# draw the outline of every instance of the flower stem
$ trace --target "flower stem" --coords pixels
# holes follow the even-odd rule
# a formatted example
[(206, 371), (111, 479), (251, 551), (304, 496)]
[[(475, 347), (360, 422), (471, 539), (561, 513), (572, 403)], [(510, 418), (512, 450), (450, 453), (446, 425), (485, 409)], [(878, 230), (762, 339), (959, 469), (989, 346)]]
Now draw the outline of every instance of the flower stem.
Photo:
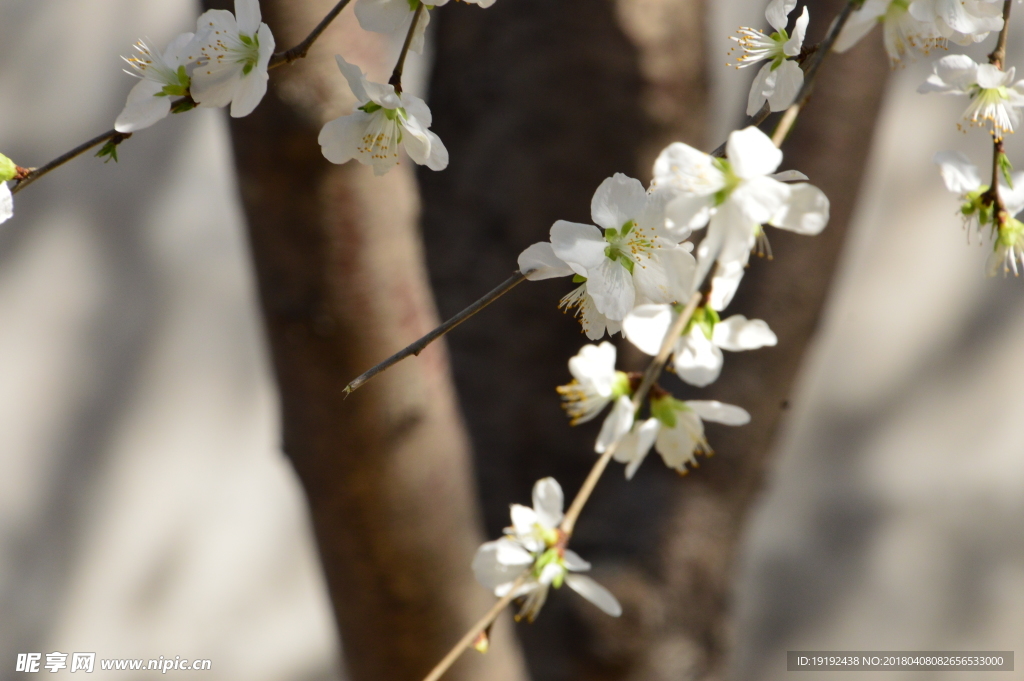
[(392, 75), (389, 82), (398, 94), (402, 94), (402, 79), (405, 63), (414, 35), (417, 26), (421, 16), (425, 10), (425, 6), (421, 0), (418, 4), (413, 14), (412, 20)]
[(843, 27), (858, 4), (857, 0), (850, 0), (833, 22), (825, 38), (810, 57), (805, 72), (804, 82), (793, 103), (786, 111), (776, 128), (772, 136), (772, 140), (778, 148), (788, 135), (798, 116), (800, 111), (810, 98), (818, 72), (825, 59), (830, 52)]
[(368, 370), (353, 380), (343, 389), (346, 396), (375, 376), (403, 359), (412, 355), (417, 355), (431, 343), (447, 333), (486, 307), (526, 279), (526, 275), (517, 270), (512, 276), (484, 296), (413, 343)]
[(299, 59), (306, 57), (309, 50), (317, 39), (348, 4), (351, 0), (340, 0), (335, 6), (302, 42), (283, 52), (275, 53), (271, 58), (268, 65), (268, 70), (286, 64), (290, 64)]
[[(999, 177), (1001, 170), (1000, 160), (1004, 152), (1004, 147), (1002, 137), (997, 137), (993, 131), (992, 180), (987, 194), (988, 198), (994, 206), (993, 215), (995, 222), (992, 227), (996, 230), (1006, 222), (1007, 216), (1004, 203), (1001, 196), (999, 186)], [(1008, 39), (1010, 12), (1014, 0), (1004, 0), (1003, 17), (1004, 24), (999, 34), (996, 47), (989, 56), (989, 63), (1002, 70), (1006, 55), (1006, 47)]]
[(442, 676), (467, 648), (472, 645), (480, 633), (484, 631), (516, 597), (516, 592), (523, 580), (522, 576), (515, 581), (507, 594), (495, 603), (493, 607), (479, 620), (475, 623), (459, 641), (431, 671), (424, 679), (424, 681), (436, 681)]
[[(11, 189), (12, 194), (18, 192), (36, 180), (84, 153), (92, 148), (111, 140), (122, 134), (115, 130), (110, 130), (80, 145), (40, 167), (32, 170)], [(327, 27), (348, 4), (352, 0), (341, 0), (302, 42), (287, 51), (273, 54), (267, 69), (286, 64), (290, 64), (299, 59), (306, 57), (310, 48)], [(187, 100), (177, 100), (174, 104)]]
[[(666, 335), (658, 354), (650, 363), (644, 373), (639, 386), (632, 396), (632, 405), (634, 412), (638, 410), (660, 375), (679, 337), (692, 317), (703, 297), (702, 293), (698, 292), (693, 295)], [(560, 531), (567, 537), (571, 536), (578, 518), (620, 443), (621, 438), (612, 442), (594, 465), (567, 511), (559, 527)]]

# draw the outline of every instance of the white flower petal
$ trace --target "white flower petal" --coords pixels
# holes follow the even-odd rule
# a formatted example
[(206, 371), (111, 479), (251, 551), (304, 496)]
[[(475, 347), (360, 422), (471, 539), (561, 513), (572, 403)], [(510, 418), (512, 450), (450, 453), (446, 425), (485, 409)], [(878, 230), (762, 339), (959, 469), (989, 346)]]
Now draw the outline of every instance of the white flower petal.
[(791, 60), (786, 60), (775, 70), (776, 78), (774, 90), (768, 97), (771, 110), (775, 112), (788, 108), (794, 101), (804, 83), (804, 72), (796, 62)]
[(624, 436), (619, 447), (614, 454), (615, 461), (628, 464), (623, 471), (627, 480), (631, 480), (636, 471), (646, 458), (655, 441), (662, 424), (655, 418), (649, 418), (634, 428)]
[(807, 183), (790, 184), (790, 197), (775, 214), (770, 221), (771, 225), (805, 235), (815, 235), (821, 232), (827, 224), (829, 219), (830, 205), (829, 200), (821, 190)]
[(677, 425), (672, 428), (665, 427), (660, 429), (655, 444), (655, 448), (661, 456), (667, 466), (682, 473), (687, 472), (687, 464), (696, 464), (694, 453), (698, 443), (698, 439), (703, 440), (703, 425), (698, 416), (692, 412), (676, 411)]
[(535, 524), (538, 522), (538, 516), (536, 512), (533, 508), (519, 504), (510, 504), (510, 514), (513, 528), (517, 536), (521, 538), (529, 536), (533, 534)]
[(837, 52), (845, 52), (863, 38), (872, 28), (878, 24), (879, 17), (883, 16), (887, 10), (891, 0), (866, 0), (861, 8), (851, 14), (836, 40), (832, 49)]
[(556, 256), (550, 242), (539, 242), (530, 246), (521, 253), (518, 259), (519, 270), (525, 274), (527, 279), (534, 281), (545, 279), (572, 275), (574, 270)]
[(714, 166), (714, 160), (710, 155), (680, 142), (676, 142), (667, 146), (659, 155), (654, 164), (654, 185), (660, 188), (672, 188), (685, 193), (701, 196), (713, 195), (725, 186), (725, 178), (722, 172)]
[(564, 261), (578, 274), (582, 276), (588, 276), (588, 270), (595, 268), (608, 261), (604, 251), (609, 246), (600, 229), (595, 226), (559, 220), (552, 225), (550, 232), (553, 250), (557, 257)]
[(235, 13), (238, 30), (241, 33), (251, 37), (255, 35), (260, 27), (261, 21), (261, 12), (258, 0), (235, 0)]
[(1000, 180), (1000, 197), (1004, 204), (1004, 206), (1012, 217), (1024, 210), (1024, 171), (1018, 171), (1011, 174), (1013, 185), (1012, 189), (1006, 186), (1002, 180)]
[(597, 310), (612, 320), (622, 320), (634, 306), (636, 295), (632, 274), (619, 262), (605, 258), (598, 266), (587, 270), (587, 289), (593, 299)]
[(802, 13), (795, 23), (791, 38), (784, 44), (784, 54), (790, 57), (795, 57), (800, 54), (805, 36), (807, 27), (809, 23), (809, 11), (807, 6), (804, 6)]
[(562, 490), (558, 482), (553, 477), (546, 477), (536, 482), (533, 489), (533, 504), (539, 523), (546, 528), (552, 529), (558, 526), (563, 517), (563, 511), (564, 499)]
[[(789, 204), (794, 187), (799, 185), (785, 184), (766, 176), (760, 176), (748, 180), (740, 184), (729, 197), (726, 203), (738, 208), (748, 227), (768, 222)], [(740, 216), (731, 216), (730, 219), (740, 219)], [(719, 207), (719, 214), (723, 213), (723, 207)]]
[(965, 194), (977, 190), (982, 184), (978, 169), (969, 159), (966, 155), (955, 151), (940, 151), (933, 156), (933, 162), (940, 166), (940, 174), (948, 190), (958, 195)]
[(767, 6), (765, 14), (769, 24), (777, 31), (785, 29), (788, 23), (788, 16), (796, 6), (796, 0), (772, 0)]
[(751, 417), (747, 411), (739, 407), (715, 401), (692, 400), (685, 402), (702, 420), (718, 422), (727, 425), (739, 426), (749, 423)]
[(521, 566), (532, 565), (534, 561), (534, 556), (528, 551), (520, 545), (510, 539), (504, 538), (495, 541), (496, 547), (495, 557), (498, 562), (504, 565), (513, 566)]
[(715, 324), (712, 336), (712, 342), (720, 348), (730, 351), (739, 351), (756, 349), (777, 344), (777, 337), (764, 320), (757, 319), (749, 320), (744, 315), (734, 315)]
[(356, 156), (364, 134), (370, 114), (358, 110), (347, 116), (343, 116), (328, 122), (323, 127), (318, 137), (318, 142), (321, 146), (324, 157), (332, 163), (341, 164), (350, 160)]
[(564, 549), (564, 564), (567, 570), (577, 572), (590, 570), (591, 564), (582, 558), (576, 553), (569, 549)]
[(688, 251), (680, 246), (667, 245), (660, 248), (653, 249), (647, 257), (641, 256), (634, 265), (633, 280), (637, 297), (647, 303), (661, 303), (682, 302), (690, 296), (695, 287), (694, 276), (696, 269), (696, 261)]
[(367, 80), (361, 69), (356, 65), (349, 63), (339, 55), (335, 55), (336, 62), (341, 72), (346, 79), (353, 94), (358, 102), (364, 103), (370, 100), (369, 96), (366, 89)]
[(622, 325), (624, 336), (643, 353), (652, 356), (658, 355), (665, 337), (675, 319), (675, 313), (670, 305), (647, 304), (636, 307), (625, 318)]
[(605, 179), (595, 193), (592, 200), (592, 217), (596, 225), (606, 229), (610, 228), (618, 230), (628, 222), (638, 220), (644, 211), (647, 201), (647, 193), (640, 181), (629, 177), (621, 173), (616, 173), (613, 177)]
[(714, 310), (720, 311), (726, 308), (731, 301), (744, 275), (749, 253), (749, 250), (745, 259), (719, 264), (712, 279), (711, 295), (709, 297), (709, 303)]
[(753, 81), (749, 92), (746, 112), (747, 116), (753, 116), (757, 114), (763, 106), (769, 94), (774, 91), (776, 76), (772, 69), (772, 61), (764, 64), (758, 72)]
[(472, 562), (472, 567), (474, 575), (478, 582), (488, 589), (497, 592), (500, 588), (503, 594), (508, 592), (512, 582), (525, 572), (523, 566), (513, 566), (504, 564), (498, 561), (499, 544), (506, 540), (497, 540), (484, 543), (479, 547)]
[(783, 171), (769, 175), (769, 177), (781, 182), (804, 181), (809, 179), (804, 173), (794, 170), (786, 170), (788, 171)]
[(166, 96), (157, 96), (162, 90), (164, 86), (160, 83), (144, 79), (137, 82), (128, 95), (125, 107), (116, 119), (114, 127), (118, 132), (132, 132), (149, 127), (169, 115), (171, 106), (170, 97)]
[(0, 182), (0, 223), (2, 223), (13, 217), (13, 196), (6, 182)]
[(622, 609), (616, 598), (605, 588), (592, 579), (584, 575), (567, 575), (565, 581), (568, 586), (610, 616), (618, 617), (622, 614)]
[(630, 398), (621, 395), (615, 403), (613, 408), (604, 421), (595, 446), (595, 451), (600, 454), (604, 453), (611, 444), (621, 438), (632, 426), (634, 418), (634, 412)]
[(726, 155), (736, 175), (742, 179), (748, 180), (773, 173), (778, 167), (782, 159), (782, 152), (775, 146), (767, 135), (754, 126), (749, 126), (744, 129), (732, 132), (729, 136), (726, 147)]
[(723, 356), (721, 350), (708, 339), (701, 328), (695, 325), (687, 335), (683, 337), (674, 357), (674, 368), (681, 379), (690, 384), (699, 387), (707, 386), (716, 380), (720, 374), (723, 363)]

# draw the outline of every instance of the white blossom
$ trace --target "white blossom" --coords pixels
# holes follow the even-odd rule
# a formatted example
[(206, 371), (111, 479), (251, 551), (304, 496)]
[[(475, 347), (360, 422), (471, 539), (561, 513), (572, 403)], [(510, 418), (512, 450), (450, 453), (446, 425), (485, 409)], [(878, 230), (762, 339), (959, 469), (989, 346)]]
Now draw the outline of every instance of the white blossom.
[[(393, 35), (398, 39), (404, 39), (410, 27), (416, 9), (419, 4), (419, 0), (357, 0), (354, 11), (361, 27), (368, 31)], [(425, 30), (430, 18), (428, 9), (426, 6), (421, 13), (409, 49), (420, 54), (423, 50)], [(432, 0), (431, 7), (447, 4), (448, 0)]]
[(1003, 25), (1002, 0), (913, 0), (908, 9), (910, 14), (919, 21), (934, 24), (935, 28), (942, 37), (965, 46), (984, 40), (991, 31), (1000, 31)]
[(135, 46), (137, 55), (123, 58), (132, 69), (125, 72), (140, 79), (128, 94), (125, 107), (116, 119), (114, 127), (119, 132), (128, 133), (149, 127), (170, 114), (173, 98), (188, 96), (191, 83), (188, 67), (199, 50), (193, 43), (194, 33), (183, 33), (172, 40), (163, 53), (155, 52), (141, 39)]
[[(736, 352), (777, 345), (777, 338), (765, 322), (759, 319), (749, 320), (744, 315), (733, 315), (721, 321), (713, 307), (699, 308), (690, 323), (673, 346), (673, 366), (680, 378), (691, 385), (703, 387), (717, 380), (724, 362), (722, 351)], [(679, 309), (669, 305), (645, 305), (634, 309), (623, 322), (623, 333), (630, 342), (647, 355), (657, 356), (666, 335), (678, 317)]]
[(1012, 271), (1015, 276), (1019, 274), (1018, 261), (1024, 266), (1024, 225), (1014, 217), (1024, 210), (1024, 170), (1011, 173), (1012, 187), (999, 179), (999, 195), (1007, 215), (1000, 221), (994, 214), (993, 207), (987, 204), (983, 198), (990, 186), (982, 183), (979, 172), (966, 156), (958, 152), (946, 151), (935, 154), (933, 161), (939, 165), (942, 178), (948, 190), (958, 196), (962, 203), (960, 211), (969, 233), (976, 230), (980, 236), (982, 225), (991, 225), (993, 233), (993, 251), (988, 260), (988, 273), (995, 276), (1001, 269), (1005, 275)]
[(687, 465), (697, 466), (696, 454), (709, 455), (713, 453), (704, 435), (704, 421), (712, 421), (735, 426), (747, 424), (750, 419), (750, 414), (740, 407), (715, 401), (692, 400), (682, 401), (669, 396), (651, 399), (651, 417), (640, 424), (625, 438), (613, 456), (615, 460), (626, 464), (625, 473), (627, 479), (631, 479), (653, 446), (667, 466), (685, 475), (688, 471)]
[(726, 146), (726, 158), (720, 160), (680, 142), (673, 143), (660, 153), (654, 167), (654, 185), (671, 197), (665, 208), (666, 220), (671, 227), (695, 229), (708, 226), (707, 235), (697, 248), (697, 273), (694, 281), (702, 281), (716, 261), (718, 266), (713, 282), (711, 305), (718, 311), (728, 305), (741, 279), (751, 251), (760, 242), (762, 250), (768, 247), (762, 225), (767, 224), (810, 236), (818, 233), (828, 224), (829, 200), (819, 189), (807, 183), (786, 184), (792, 180), (806, 180), (806, 176), (794, 171), (774, 174), (782, 160), (782, 153), (763, 132), (752, 126), (730, 134)]
[(268, 66), (275, 48), (275, 42), (269, 27), (261, 21), (261, 12), (258, 0), (235, 0), (235, 15), (226, 10), (209, 10), (198, 18), (195, 41), (198, 54), (196, 66), (192, 73), (191, 93), (194, 100), (202, 107), (221, 107), (231, 104), (231, 117), (244, 117), (253, 111), (267, 91)]
[(852, 13), (834, 43), (833, 50), (844, 53), (863, 38), (872, 28), (880, 23), (883, 31), (883, 42), (890, 59), (893, 64), (911, 53), (917, 51), (927, 54), (930, 50), (944, 45), (947, 38), (938, 27), (935, 20), (920, 21), (909, 12), (910, 0), (866, 0), (861, 8)]
[(918, 89), (918, 93), (936, 93), (968, 96), (971, 101), (964, 114), (964, 118), (972, 126), (988, 126), (993, 137), (999, 139), (1006, 133), (1012, 133), (1021, 120), (1021, 109), (1024, 105), (1024, 81), (1012, 82), (1016, 71), (1013, 67), (1004, 72), (992, 64), (977, 64), (967, 55), (948, 55), (934, 63), (934, 72)]
[[(558, 220), (551, 228), (551, 253), (575, 272), (578, 282), (586, 281), (586, 289), (578, 289), (563, 300), (563, 305), (582, 309), (585, 319), (592, 300), (594, 311), (617, 323), (637, 304), (647, 302), (670, 302), (687, 297), (693, 284), (694, 261), (687, 248), (677, 243), (685, 237), (666, 228), (664, 217), (665, 194), (648, 194), (638, 180), (617, 174), (601, 183), (592, 200), (592, 217), (597, 226)], [(547, 249), (534, 244), (520, 257), (520, 267), (543, 263), (534, 259), (541, 254), (547, 255)]]
[(803, 84), (804, 73), (794, 58), (800, 54), (809, 18), (808, 7), (804, 7), (801, 15), (796, 22), (791, 37), (786, 30), (788, 16), (796, 6), (796, 0), (772, 0), (766, 10), (766, 18), (775, 31), (769, 35), (759, 30), (747, 27), (739, 28), (740, 37), (730, 38), (738, 43), (743, 52), (737, 59), (739, 69), (766, 60), (753, 82), (748, 98), (747, 115), (754, 116), (767, 101), (772, 111), (780, 111), (791, 105)]
[(562, 397), (564, 408), (571, 419), (571, 424), (575, 425), (592, 420), (610, 403), (619, 397), (630, 393), (629, 380), (626, 374), (615, 369), (617, 350), (610, 342), (605, 341), (599, 345), (588, 344), (583, 346), (577, 354), (569, 360), (568, 366), (573, 379), (568, 385), (558, 386), (557, 390)]
[(393, 85), (369, 82), (358, 66), (349, 63), (339, 56), (335, 56), (338, 66), (360, 104), (351, 114), (337, 118), (324, 125), (318, 139), (323, 155), (331, 162), (341, 164), (355, 158), (361, 163), (372, 166), (375, 175), (382, 175), (399, 162), (398, 150), (401, 145), (413, 161), (434, 170), (443, 170), (449, 163), (448, 152), (438, 136), (428, 129), (432, 121), (430, 110), (423, 100), (411, 94), (396, 92)]
[(538, 481), (533, 488), (533, 508), (515, 504), (511, 506), (512, 526), (505, 529), (505, 537), (484, 543), (478, 550), (471, 565), (477, 580), (499, 597), (507, 596), (515, 588), (514, 596), (525, 598), (516, 619), (534, 620), (544, 603), (551, 587), (560, 588), (564, 583), (608, 614), (616, 617), (621, 614), (621, 606), (611, 593), (589, 577), (573, 573), (587, 571), (592, 566), (577, 554), (564, 546), (564, 536), (557, 528), (563, 517), (564, 493), (555, 479), (548, 477)]

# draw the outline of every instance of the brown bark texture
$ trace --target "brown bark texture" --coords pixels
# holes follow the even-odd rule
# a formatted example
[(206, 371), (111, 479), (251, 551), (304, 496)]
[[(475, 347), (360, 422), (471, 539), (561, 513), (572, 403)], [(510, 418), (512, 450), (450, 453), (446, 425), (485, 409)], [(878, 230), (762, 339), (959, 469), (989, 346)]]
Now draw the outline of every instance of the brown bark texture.
[[(274, 71), (266, 98), (252, 115), (230, 123), (262, 309), (280, 395), (284, 448), (304, 488), (341, 637), (348, 676), (355, 681), (421, 679), (493, 600), (473, 579), (469, 564), (481, 537), (466, 434), (455, 404), (444, 343), (435, 344), (415, 360), (400, 364), (345, 400), (342, 389), (357, 374), (432, 328), (439, 322), (428, 288), (418, 231), (418, 194), (413, 173), (405, 162), (381, 178), (355, 162), (336, 167), (323, 158), (316, 138), (325, 121), (350, 111), (355, 102), (332, 57), (338, 53), (384, 82), (398, 53), (379, 36), (360, 30), (349, 7), (316, 44), (307, 59)], [(261, 8), (281, 50), (299, 42), (334, 4), (334, 0), (263, 0)], [(523, 679), (518, 649), (504, 619), (493, 632), (494, 651), (485, 657), (474, 652), (456, 664), (447, 679)], [(211, 2), (207, 5), (231, 9), (228, 2)]]
[[(754, 260), (737, 298), (726, 312), (767, 320), (780, 339), (777, 348), (728, 355), (721, 380), (704, 390), (689, 389), (671, 376), (662, 382), (683, 398), (717, 399), (746, 407), (754, 418), (743, 428), (708, 427), (708, 438), (718, 453), (681, 481), (653, 456), (627, 485), (617, 464), (608, 471), (578, 524), (572, 547), (595, 564), (595, 572), (623, 601), (626, 611), (620, 620), (608, 618), (570, 593), (554, 593), (537, 623), (518, 627), (533, 679), (717, 679), (725, 676), (730, 646), (729, 605), (734, 559), (745, 519), (760, 489), (772, 441), (802, 357), (813, 335), (851, 216), (882, 93), (888, 65), (876, 35), (845, 55), (830, 55), (812, 99), (785, 146), (784, 168), (801, 169), (832, 199), (831, 223), (820, 237), (806, 237), (770, 230), (775, 261)], [(653, 157), (668, 141), (679, 140), (710, 150), (722, 140), (706, 140), (705, 4), (700, 0), (521, 0), (496, 4), (487, 11), (452, 4), (439, 13), (431, 102), (435, 129), (451, 149), (452, 163), (443, 174), (419, 170), (424, 202), (424, 234), (433, 289), (443, 316), (453, 314), (508, 275), (521, 249), (545, 238), (554, 219), (589, 222), (590, 198), (601, 180), (618, 171), (648, 180)], [(450, 336), (453, 371), (472, 439), (487, 528), (493, 538), (508, 521), (508, 502), (525, 502), (535, 479), (553, 474), (571, 496), (593, 462), (592, 445), (600, 423), (569, 429), (553, 386), (569, 381), (566, 362), (586, 341), (573, 320), (556, 311), (556, 301), (571, 288), (565, 279), (525, 284)], [(813, 2), (809, 45), (821, 38), (843, 1)], [(642, 361), (620, 342), (620, 356), (627, 362)]]

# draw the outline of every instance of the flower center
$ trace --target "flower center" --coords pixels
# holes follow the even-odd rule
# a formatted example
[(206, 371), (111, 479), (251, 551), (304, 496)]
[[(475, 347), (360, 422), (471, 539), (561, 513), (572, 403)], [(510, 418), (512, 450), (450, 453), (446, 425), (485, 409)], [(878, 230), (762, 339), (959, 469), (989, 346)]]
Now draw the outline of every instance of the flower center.
[(733, 191), (740, 185), (741, 179), (736, 175), (727, 159), (720, 158), (716, 158), (712, 160), (716, 168), (722, 172), (724, 185), (714, 196), (715, 204), (713, 205), (718, 206), (725, 202)]
[(650, 252), (658, 246), (653, 239), (646, 234), (644, 229), (638, 226), (637, 221), (629, 220), (618, 229), (612, 228), (607, 228), (604, 233), (604, 238), (609, 244), (605, 250), (606, 257), (613, 261), (617, 261), (632, 274), (636, 265), (642, 256), (649, 256)]

